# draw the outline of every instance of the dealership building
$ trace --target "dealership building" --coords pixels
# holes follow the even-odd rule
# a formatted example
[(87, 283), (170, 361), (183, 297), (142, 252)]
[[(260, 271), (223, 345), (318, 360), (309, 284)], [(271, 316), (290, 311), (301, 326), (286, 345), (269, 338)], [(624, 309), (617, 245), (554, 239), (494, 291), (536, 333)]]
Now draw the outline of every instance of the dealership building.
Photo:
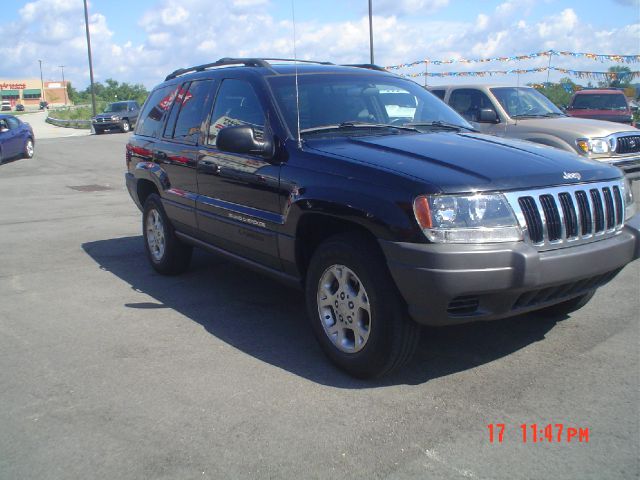
[(0, 78), (0, 100), (10, 102), (13, 110), (17, 104), (22, 104), (26, 107), (31, 106), (38, 107), (40, 101), (46, 101), (51, 105), (64, 105), (70, 103), (66, 90), (66, 82), (57, 81), (59, 82), (47, 81), (43, 82), (39, 79), (6, 79)]

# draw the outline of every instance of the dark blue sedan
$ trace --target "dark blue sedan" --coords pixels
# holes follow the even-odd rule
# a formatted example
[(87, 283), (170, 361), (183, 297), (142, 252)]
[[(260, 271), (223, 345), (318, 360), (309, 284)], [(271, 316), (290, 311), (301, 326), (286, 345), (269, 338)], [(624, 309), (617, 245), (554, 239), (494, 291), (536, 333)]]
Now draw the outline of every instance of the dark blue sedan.
[(34, 153), (35, 138), (31, 126), (12, 115), (0, 114), (0, 163), (6, 159), (15, 158), (29, 158), (33, 157)]

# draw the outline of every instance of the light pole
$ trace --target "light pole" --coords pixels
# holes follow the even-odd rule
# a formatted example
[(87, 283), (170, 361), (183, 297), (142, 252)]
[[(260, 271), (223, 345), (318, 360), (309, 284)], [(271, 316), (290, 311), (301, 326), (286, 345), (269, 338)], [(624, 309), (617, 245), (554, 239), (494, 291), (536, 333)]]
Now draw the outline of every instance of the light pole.
[(94, 81), (92, 61), (91, 47), (89, 26), (88, 13), (87, 0), (84, 0), (84, 8), (85, 22), (87, 42), (88, 54), (89, 67), (90, 73), (90, 85), (92, 100), (92, 106), (93, 116), (97, 115), (96, 103), (94, 85)]
[(46, 101), (44, 94), (44, 87), (42, 69), (42, 60), (38, 60), (39, 62), (40, 71), (41, 83), (41, 101)]
[(61, 68), (62, 76), (62, 82), (64, 90), (65, 107), (67, 104), (67, 89), (65, 81), (64, 70), (65, 65), (60, 65), (59, 68)]
[(369, 23), (370, 55), (370, 63), (374, 65), (374, 60), (373, 39), (373, 35), (372, 14), (372, 0), (368, 0), (369, 14)]

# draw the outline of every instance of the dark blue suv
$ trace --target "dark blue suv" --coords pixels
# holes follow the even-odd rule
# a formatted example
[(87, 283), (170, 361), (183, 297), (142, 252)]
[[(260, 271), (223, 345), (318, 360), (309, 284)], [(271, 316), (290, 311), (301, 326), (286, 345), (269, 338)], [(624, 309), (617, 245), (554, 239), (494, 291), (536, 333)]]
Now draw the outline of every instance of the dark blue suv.
[(624, 266), (640, 255), (640, 217), (635, 215), (631, 190), (619, 169), (542, 145), (479, 134), (459, 115), (418, 84), (371, 66), (342, 66), (263, 59), (223, 59), (218, 62), (175, 71), (149, 95), (126, 149), (126, 184), (133, 199), (141, 210), (145, 249), (152, 268), (163, 274), (177, 274), (188, 268), (194, 245), (214, 252), (304, 290), (312, 330), (329, 358), (352, 375), (367, 378), (383, 375), (403, 365), (416, 349), (421, 325), (448, 325), (501, 318), (535, 310), (566, 313), (581, 307)]

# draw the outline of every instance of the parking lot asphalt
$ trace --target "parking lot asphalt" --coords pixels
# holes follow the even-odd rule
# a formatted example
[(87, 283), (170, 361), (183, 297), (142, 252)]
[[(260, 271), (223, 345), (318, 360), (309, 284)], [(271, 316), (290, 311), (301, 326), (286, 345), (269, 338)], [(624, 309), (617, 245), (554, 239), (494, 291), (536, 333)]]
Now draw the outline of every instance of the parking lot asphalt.
[[(638, 479), (640, 442), (640, 261), (628, 266), (583, 309), (565, 317), (548, 318), (536, 313), (496, 322), (439, 329), (424, 329), (417, 356), (401, 373), (377, 382), (355, 381), (329, 365), (306, 323), (302, 294), (204, 252), (196, 252), (191, 271), (179, 277), (160, 277), (148, 266), (144, 257), (139, 214), (123, 184), (125, 134), (40, 140), (35, 158), (0, 164), (0, 479), (140, 479), (265, 478)], [(562, 442), (539, 441), (523, 443), (520, 424), (544, 426), (563, 423)], [(502, 442), (490, 443), (488, 424), (506, 424)], [(588, 428), (588, 441), (566, 440), (568, 428)]]

